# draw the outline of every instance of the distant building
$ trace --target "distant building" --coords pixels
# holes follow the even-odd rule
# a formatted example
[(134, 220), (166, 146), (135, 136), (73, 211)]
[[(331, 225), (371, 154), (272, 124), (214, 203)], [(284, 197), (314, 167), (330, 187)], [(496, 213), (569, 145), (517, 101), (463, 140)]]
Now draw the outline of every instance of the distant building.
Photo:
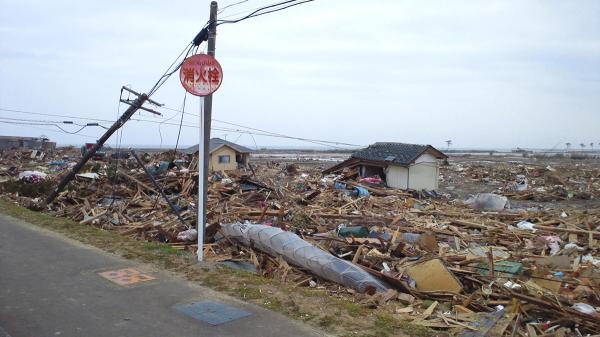
[[(240, 167), (245, 167), (248, 163), (250, 154), (252, 150), (246, 147), (218, 138), (213, 138), (210, 140), (209, 161), (209, 171), (221, 171), (234, 170)], [(198, 144), (182, 151), (188, 154), (198, 154)]]
[(4, 136), (0, 136), (0, 149), (26, 149), (39, 150), (47, 152), (53, 152), (56, 148), (56, 142), (50, 142), (47, 138), (35, 137)]
[(386, 142), (378, 142), (352, 154), (349, 159), (323, 171), (325, 174), (341, 172), (345, 169), (357, 169), (359, 177), (369, 177), (377, 175), (384, 180), (389, 187), (395, 188), (420, 190), (424, 189), (431, 190), (438, 188), (439, 174), (438, 160), (448, 158), (445, 154), (430, 145), (422, 145)]

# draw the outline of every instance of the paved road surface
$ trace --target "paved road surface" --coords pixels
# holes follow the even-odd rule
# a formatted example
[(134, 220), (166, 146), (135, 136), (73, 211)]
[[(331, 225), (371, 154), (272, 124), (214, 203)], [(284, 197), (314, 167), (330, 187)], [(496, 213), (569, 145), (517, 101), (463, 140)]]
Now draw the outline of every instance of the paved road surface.
[[(83, 336), (87, 337), (116, 336), (139, 337), (238, 336), (321, 336), (316, 331), (283, 316), (194, 285), (165, 273), (153, 271), (150, 267), (134, 263), (78, 243), (12, 218), (0, 214), (0, 337)], [(174, 305), (203, 300), (217, 301), (250, 312), (250, 316), (214, 326), (187, 316), (174, 309)], [(136, 286), (122, 287), (99, 276), (98, 272), (133, 267), (155, 278), (151, 281), (143, 282)]]

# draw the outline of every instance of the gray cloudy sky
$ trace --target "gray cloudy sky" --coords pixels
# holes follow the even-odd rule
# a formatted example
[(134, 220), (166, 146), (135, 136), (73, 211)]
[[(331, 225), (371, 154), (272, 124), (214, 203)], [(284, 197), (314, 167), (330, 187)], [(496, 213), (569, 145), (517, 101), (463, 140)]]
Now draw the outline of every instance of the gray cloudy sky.
[[(564, 147), (563, 143), (600, 142), (600, 1), (391, 1), (318, 0), (269, 15), (218, 27), (217, 57), (224, 70), (224, 82), (214, 97), (214, 118), (288, 135), (337, 141), (363, 145), (378, 141), (425, 143), (444, 148), (443, 140), (452, 139), (455, 147)], [(59, 1), (0, 0), (0, 108), (115, 120), (120, 87), (126, 84), (137, 90), (146, 92), (208, 19), (209, 1)], [(53, 126), (35, 126), (0, 123), (0, 135), (47, 135), (61, 143), (81, 143), (99, 136), (103, 130), (93, 126), (80, 132), (92, 138), (55, 132)], [(160, 144), (158, 123), (129, 122), (126, 126), (122, 142), (129, 144)], [(181, 107), (184, 93), (176, 75), (153, 98), (173, 108)], [(272, 0), (251, 0), (223, 11), (222, 17), (236, 18), (249, 9), (276, 2)], [(312, 144), (255, 135), (257, 146)], [(66, 119), (0, 111), (1, 117), (53, 121)], [(161, 125), (163, 144), (175, 144), (177, 126)], [(197, 143), (198, 129), (183, 128), (181, 144)], [(187, 111), (198, 114), (199, 98), (188, 98)], [(236, 141), (238, 133), (214, 130), (213, 135)], [(254, 146), (254, 139), (243, 134), (237, 142)], [(197, 124), (197, 116), (185, 116), (186, 123)], [(144, 112), (139, 118), (163, 120)], [(238, 0), (220, 1), (221, 8)], [(166, 119), (177, 113), (165, 110)], [(231, 127), (214, 122), (213, 127)], [(179, 122), (176, 115), (170, 122)]]

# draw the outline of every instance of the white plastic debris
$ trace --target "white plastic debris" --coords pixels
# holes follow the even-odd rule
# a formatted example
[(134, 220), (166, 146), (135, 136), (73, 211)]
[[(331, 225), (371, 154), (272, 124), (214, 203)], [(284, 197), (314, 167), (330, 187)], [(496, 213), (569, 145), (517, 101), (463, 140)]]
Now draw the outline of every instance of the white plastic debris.
[(534, 224), (527, 221), (521, 221), (517, 224), (517, 228), (525, 230), (529, 230), (533, 232), (537, 231), (536, 230), (534, 227)]
[(47, 176), (47, 174), (39, 171), (24, 171), (20, 173), (18, 177), (19, 179), (23, 179), (25, 178), (27, 179), (33, 177), (38, 177), (42, 179), (45, 179)]
[(491, 193), (481, 193), (471, 197), (464, 201), (465, 204), (474, 209), (481, 210), (485, 210), (500, 211), (506, 208), (510, 208), (510, 204), (507, 198), (503, 196)]
[(178, 233), (177, 238), (178, 240), (185, 241), (194, 241), (197, 239), (198, 235), (198, 233), (196, 229), (190, 229)]
[(521, 288), (521, 285), (517, 283), (510, 281), (508, 281), (503, 285), (507, 288), (512, 289), (517, 289)]
[(86, 173), (76, 174), (76, 177), (93, 180), (96, 180), (100, 178), (98, 174), (99, 173), (95, 173), (90, 172)]
[(584, 263), (592, 263), (594, 266), (599, 267), (600, 267), (600, 259), (596, 259), (590, 254), (588, 254), (581, 257), (581, 262)]
[(586, 249), (582, 247), (581, 247), (574, 243), (569, 243), (564, 246), (565, 251), (566, 250), (575, 250), (582, 251)]
[(560, 216), (561, 218), (565, 218), (568, 217), (567, 213), (563, 211)]
[(559, 243), (555, 241), (551, 241), (553, 242), (548, 242), (548, 244), (547, 244), (550, 249), (550, 255), (552, 256), (557, 255), (560, 250), (561, 249)]
[(561, 249), (560, 244), (563, 242), (561, 238), (557, 236), (545, 236), (544, 238), (546, 242), (546, 246), (551, 249), (550, 250), (550, 254), (553, 256), (557, 254)]
[(590, 315), (596, 315), (597, 313), (594, 307), (588, 304), (584, 303), (576, 303), (571, 307), (574, 309), (582, 313)]
[(517, 189), (517, 191), (526, 191), (528, 188), (528, 183), (526, 179), (525, 181), (521, 182), (518, 183), (516, 187)]

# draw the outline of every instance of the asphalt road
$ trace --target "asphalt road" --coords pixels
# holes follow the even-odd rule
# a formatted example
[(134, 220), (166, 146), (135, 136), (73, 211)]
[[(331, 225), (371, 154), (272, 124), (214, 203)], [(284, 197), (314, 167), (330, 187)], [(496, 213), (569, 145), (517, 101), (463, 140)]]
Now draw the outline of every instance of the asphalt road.
[[(15, 219), (0, 214), (0, 337), (84, 336), (88, 337), (115, 336), (138, 337), (233, 336), (323, 336), (309, 327), (281, 315), (192, 284), (166, 273), (154, 270), (148, 266), (140, 265), (68, 239)], [(249, 312), (249, 316), (218, 325), (212, 325), (195, 319), (175, 310), (174, 305), (209, 300)], [(156, 279), (125, 287), (116, 284), (102, 277), (97, 273), (129, 267), (136, 269)]]

